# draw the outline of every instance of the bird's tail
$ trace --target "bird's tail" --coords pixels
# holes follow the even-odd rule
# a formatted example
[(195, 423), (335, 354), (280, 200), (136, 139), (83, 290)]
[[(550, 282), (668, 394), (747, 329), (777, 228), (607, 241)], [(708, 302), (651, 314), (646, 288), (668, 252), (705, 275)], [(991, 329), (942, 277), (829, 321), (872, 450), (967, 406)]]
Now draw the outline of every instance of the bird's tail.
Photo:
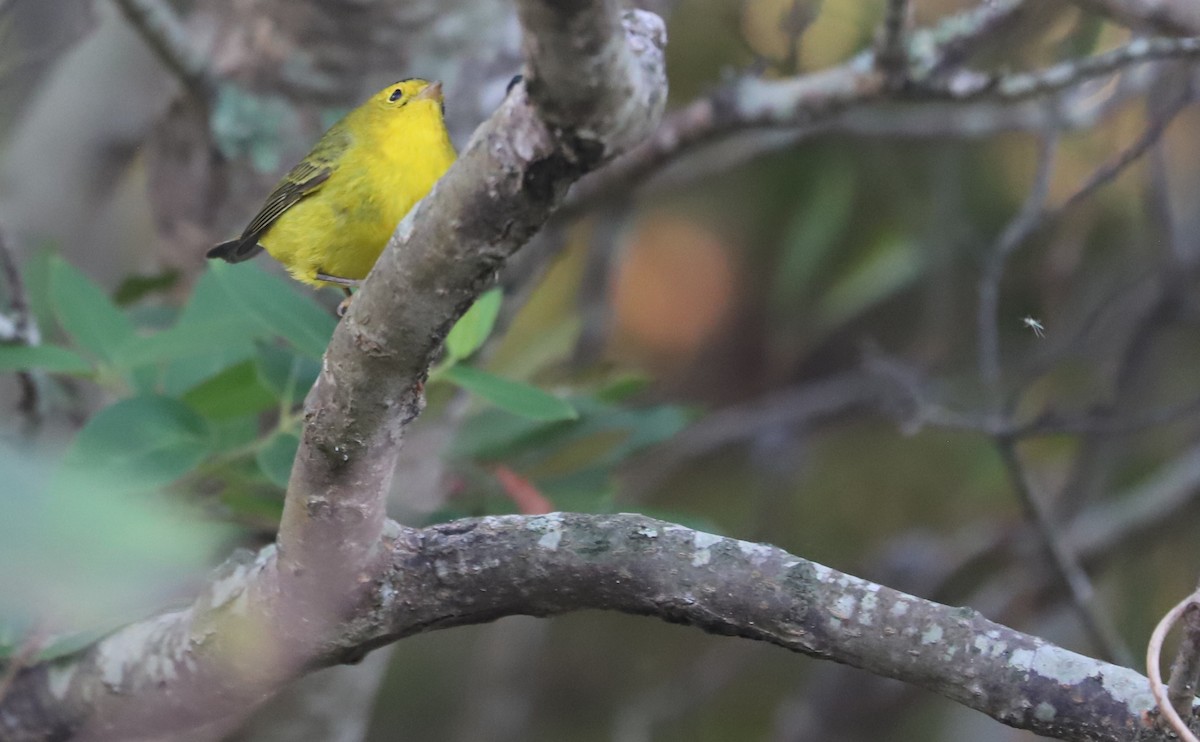
[(210, 259), (220, 258), (230, 263), (238, 263), (252, 258), (264, 249), (255, 239), (240, 238), (218, 244), (207, 252), (206, 257)]

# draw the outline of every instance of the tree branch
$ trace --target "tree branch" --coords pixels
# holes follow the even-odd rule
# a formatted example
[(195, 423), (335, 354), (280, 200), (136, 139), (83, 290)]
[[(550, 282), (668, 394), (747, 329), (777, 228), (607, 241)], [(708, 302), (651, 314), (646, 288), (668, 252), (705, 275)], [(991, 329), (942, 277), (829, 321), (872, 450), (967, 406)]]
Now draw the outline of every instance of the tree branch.
[[(332, 339), (321, 375), (306, 404), (306, 425), (292, 477), (279, 537), (285, 574), (303, 568), (298, 559), (314, 567), (337, 564), (340, 574), (329, 576), (336, 585), (369, 562), (383, 525), (383, 503), (391, 482), (402, 427), (420, 412), (424, 379), (445, 334), (503, 262), (545, 222), (570, 183), (629, 145), (633, 131), (647, 132), (659, 116), (665, 95), (661, 50), (662, 26), (656, 16), (635, 12), (624, 15), (625, 30), (640, 55), (613, 55), (606, 33), (591, 25), (580, 27), (599, 38), (578, 44), (581, 49), (599, 49), (616, 66), (609, 70), (587, 55), (574, 82), (598, 92), (607, 86), (623, 91), (623, 109), (630, 118), (617, 127), (611, 115), (591, 109), (569, 129), (563, 120), (550, 128), (521, 89), (514, 89), (491, 119), (477, 130), (458, 161), (401, 224)], [(547, 79), (542, 95), (550, 97), (562, 92)], [(311, 574), (304, 580), (323, 593), (322, 580)], [(530, 53), (541, 53), (541, 46), (527, 41)], [(533, 69), (551, 68), (556, 62), (538, 62)], [(637, 72), (636, 78), (619, 78), (620, 71)], [(528, 0), (527, 6), (541, 9), (545, 3)], [(615, 11), (603, 16), (617, 24)]]
[(1200, 5), (1190, 0), (1070, 0), (1076, 5), (1084, 9), (1102, 14), (1122, 24), (1141, 30), (1150, 30), (1156, 33), (1183, 36), (1193, 36), (1200, 35)]
[[(66, 728), (84, 739), (133, 739), (176, 734), (244, 714), (289, 680), (320, 663), (347, 622), (353, 623), (389, 560), (381, 541), (385, 527), (384, 505), (395, 468), (402, 431), (423, 407), (423, 383), (445, 335), (503, 261), (544, 224), (572, 181), (628, 148), (655, 126), (665, 100), (662, 20), (641, 11), (620, 12), (617, 0), (592, 0), (563, 7), (548, 0), (522, 0), (528, 63), (537, 82), (536, 105), (520, 88), (477, 130), (457, 161), (428, 196), (403, 220), (329, 344), (319, 378), (306, 401), (304, 430), (289, 484), (277, 544), (250, 560), (231, 560), (190, 609), (169, 613), (129, 627), (69, 659), (23, 671), (0, 708), (0, 738), (42, 737)], [(583, 86), (604, 105), (555, 107), (552, 101), (578, 102), (576, 87)], [(566, 65), (579, 67), (570, 79), (547, 72)], [(542, 33), (571, 35), (542, 45), (535, 36)], [(553, 110), (553, 123), (541, 118)]]
[[(0, 274), (3, 274), (9, 300), (9, 314), (0, 313), (0, 344), (9, 343), (37, 347), (41, 342), (40, 329), (31, 309), (25, 284), (13, 250), (2, 228), (0, 228)], [(21, 392), (18, 409), (31, 429), (39, 424), (41, 417), (39, 410), (40, 403), (39, 382), (36, 372), (25, 370), (16, 373)]]
[(163, 63), (201, 103), (207, 103), (216, 89), (216, 81), (205, 58), (194, 49), (186, 29), (171, 7), (163, 0), (116, 0), (116, 4), (137, 32)]
[[(890, 88), (878, 53), (866, 52), (837, 67), (791, 78), (768, 80), (745, 76), (668, 115), (653, 136), (611, 166), (582, 181), (574, 190), (566, 212), (574, 214), (614, 196), (623, 196), (681, 158), (737, 134), (768, 129), (790, 129), (787, 135), (771, 138), (762, 145), (742, 148), (741, 160), (796, 144), (797, 139), (827, 128), (874, 135), (979, 136), (1005, 129), (1042, 130), (1060, 120), (1064, 128), (1093, 125), (1097, 116), (1112, 110), (1112, 106), (1099, 107), (1084, 99), (1050, 111), (1046, 105), (1027, 106), (1021, 104), (1064, 94), (1095, 78), (1119, 72), (1137, 64), (1166, 59), (1193, 59), (1200, 54), (1200, 39), (1144, 38), (1105, 53), (1029, 72), (992, 74), (956, 69), (981, 48), (981, 42), (1035, 12), (1038, 4), (1015, 0), (997, 0), (949, 17), (935, 26), (904, 34), (908, 84), (898, 91)], [(930, 108), (933, 101), (944, 101), (944, 108)], [(919, 102), (912, 110), (905, 110), (904, 103)], [(1126, 99), (1123, 91), (1113, 99)]]
[[(508, 615), (552, 616), (585, 609), (608, 609), (693, 626), (711, 633), (755, 639), (821, 659), (830, 659), (927, 688), (1009, 725), (1068, 740), (1169, 740), (1147, 714), (1155, 706), (1144, 677), (1131, 670), (1093, 660), (992, 622), (973, 610), (940, 605), (801, 559), (773, 547), (715, 536), (637, 515), (554, 514), (543, 516), (503, 516), (456, 522), (421, 530), (390, 526), (382, 542), (387, 567), (360, 603), (357, 616), (310, 658), (309, 668), (355, 660), (374, 647), (418, 633), (495, 620)], [(84, 690), (106, 699), (117, 689), (136, 696), (146, 714), (187, 714), (192, 723), (211, 720), (211, 702), (236, 689), (224, 683), (207, 689), (179, 687), (173, 674), (209, 656), (217, 640), (199, 619), (221, 599), (224, 612), (249, 616), (242, 587), (273, 565), (276, 551), (271, 546), (221, 580), (193, 607), (122, 629), (64, 664), (39, 666), (20, 675), (9, 699), (62, 701)], [(169, 711), (155, 710), (146, 697), (164, 682), (188, 693), (187, 703)], [(31, 707), (5, 705), (0, 724)]]
[(907, 49), (905, 45), (905, 35), (911, 14), (910, 0), (888, 0), (884, 21), (879, 33), (878, 48), (876, 55), (876, 62), (887, 78), (889, 88), (897, 90), (904, 86), (908, 75)]
[(1011, 256), (1041, 225), (1055, 166), (1059, 137), (1055, 131), (1044, 134), (1039, 152), (1034, 182), (1020, 210), (1006, 226), (989, 253), (980, 279), (977, 319), (978, 365), (980, 378), (988, 386), (994, 413), (1003, 414), (1001, 407), (1001, 360), (999, 342), (999, 292), (1006, 265)]
[(927, 91), (958, 100), (984, 98), (1015, 101), (1038, 97), (1075, 87), (1089, 80), (1111, 74), (1136, 64), (1169, 59), (1196, 59), (1200, 54), (1200, 38), (1140, 38), (1110, 51), (1090, 57), (1072, 60), (1028, 73), (982, 74), (966, 71), (954, 76), (944, 85), (929, 87)]

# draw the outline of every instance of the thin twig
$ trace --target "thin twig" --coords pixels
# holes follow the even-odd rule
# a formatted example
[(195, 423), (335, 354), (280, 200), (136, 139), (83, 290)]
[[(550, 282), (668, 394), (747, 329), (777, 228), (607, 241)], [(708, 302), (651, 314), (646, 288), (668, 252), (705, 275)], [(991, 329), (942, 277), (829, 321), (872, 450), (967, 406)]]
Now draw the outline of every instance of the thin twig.
[(1051, 558), (1053, 568), (1070, 592), (1073, 604), (1094, 644), (1103, 656), (1113, 662), (1129, 667), (1133, 667), (1133, 657), (1106, 615), (1096, 607), (1094, 589), (1090, 580), (1073, 553), (1060, 538), (1042, 502), (1030, 485), (1016, 451), (1015, 444), (1011, 439), (998, 439), (996, 445), (1012, 485), (1031, 523)]
[(1200, 681), (1200, 604), (1190, 601), (1183, 613), (1183, 637), (1176, 654), (1176, 658), (1172, 666), (1168, 689), (1168, 697), (1177, 714), (1190, 716), (1195, 699), (1197, 686)]
[(39, 625), (35, 625), (24, 638), (14, 654), (10, 656), (2, 675), (0, 675), (0, 701), (2, 701), (8, 693), (21, 670), (31, 665), (40, 651), (45, 647), (47, 635), (43, 627)]
[(1025, 0), (991, 0), (979, 4), (974, 8), (947, 18), (937, 27), (913, 32), (909, 50), (915, 57), (909, 73), (913, 78), (925, 80), (936, 78), (948, 70), (958, 67), (978, 51), (983, 41), (992, 38), (1019, 19), (1023, 11), (1034, 4)]
[(1076, 87), (1092, 79), (1115, 73), (1137, 64), (1168, 59), (1194, 59), (1200, 56), (1200, 38), (1140, 38), (1111, 51), (1090, 57), (1069, 61), (1031, 72), (990, 75), (966, 70), (951, 76), (948, 82), (920, 86), (921, 93), (958, 100), (970, 100), (980, 98), (1015, 101), (1045, 96)]
[[(32, 313), (25, 284), (15, 257), (2, 229), (0, 229), (0, 271), (4, 276), (9, 295), (9, 317), (12, 327), (12, 341), (25, 346), (35, 346), (40, 344), (40, 332), (35, 318)], [(39, 423), (39, 389), (37, 377), (30, 371), (18, 371), (16, 375), (21, 389), (21, 394), (18, 404), (18, 410), (30, 425), (35, 426)]]
[(169, 5), (161, 0), (115, 0), (118, 7), (138, 33), (163, 63), (201, 103), (208, 104), (217, 86), (217, 81), (206, 60), (194, 47), (184, 24)]
[(992, 390), (994, 402), (999, 399), (1000, 363), (998, 306), (1000, 285), (1008, 259), (1036, 230), (1041, 224), (1054, 168), (1058, 139), (1057, 131), (1052, 131), (1043, 138), (1038, 157), (1038, 166), (1033, 185), (1020, 210), (1004, 229), (988, 257), (979, 285), (979, 300), (977, 320), (979, 373), (984, 383)]
[(1035, 183), (1020, 211), (1006, 227), (990, 256), (981, 279), (978, 317), (979, 353), (978, 363), (981, 377), (989, 387), (996, 388), (1000, 380), (999, 322), (998, 312), (999, 287), (1007, 260), (1015, 250), (1043, 226), (1056, 221), (1076, 205), (1110, 182), (1141, 157), (1160, 139), (1171, 122), (1192, 99), (1190, 92), (1181, 96), (1159, 117), (1149, 123), (1138, 139), (1099, 167), (1058, 207), (1044, 208), (1053, 168), (1053, 156), (1057, 135), (1053, 134), (1044, 139)]
[(1109, 409), (1067, 418), (1061, 417), (1051, 412), (1044, 413), (1034, 420), (1026, 424), (1007, 429), (1006, 433), (1016, 438), (1028, 438), (1072, 434), (1076, 435), (1117, 436), (1145, 431), (1182, 420), (1200, 411), (1200, 396), (1181, 403), (1139, 413), (1126, 417), (1112, 418)]
[(1160, 139), (1176, 116), (1193, 100), (1190, 94), (1182, 95), (1159, 117), (1151, 121), (1136, 140), (1093, 171), (1090, 176), (1059, 206), (1047, 212), (1042, 218), (1048, 221), (1056, 219), (1100, 188), (1113, 180), (1129, 166), (1148, 152)]
[(1160, 34), (1184, 36), (1200, 35), (1200, 7), (1192, 0), (1070, 0), (1081, 8), (1103, 14), (1115, 22), (1140, 30), (1148, 29)]
[(31, 326), (31, 321), (28, 295), (15, 256), (4, 235), (4, 231), (0, 228), (0, 269), (3, 273), (9, 293), (9, 307), (15, 327), (15, 331), (22, 336), (16, 339), (24, 341), (29, 341), (27, 327)]
[(793, 0), (789, 11), (783, 15), (780, 24), (780, 31), (784, 34), (787, 44), (787, 53), (779, 65), (781, 69), (786, 70), (791, 74), (796, 74), (800, 66), (800, 43), (805, 32), (816, 19), (820, 9), (806, 0)]
[[(1150, 348), (1174, 313), (1184, 292), (1191, 290), (1185, 277), (1191, 272), (1178, 259), (1178, 253), (1168, 242), (1162, 262), (1155, 268), (1158, 279), (1149, 302), (1141, 302), (1131, 311), (1122, 311), (1120, 323), (1128, 326), (1123, 347), (1118, 354), (1112, 383), (1114, 404), (1110, 416), (1118, 425), (1132, 413), (1140, 413), (1142, 407), (1129, 397), (1129, 392), (1143, 375)], [(1094, 170), (1062, 205), (1047, 212), (1044, 223), (1050, 224), (1060, 220), (1073, 206), (1083, 202), (1098, 189), (1109, 182), (1152, 149), (1173, 119), (1192, 98), (1190, 87), (1185, 85), (1177, 94), (1161, 96), (1142, 134), (1131, 144)], [(1110, 474), (1115, 451), (1111, 436), (1085, 433), (1070, 473), (1056, 502), (1056, 509), (1059, 514), (1074, 511), (1088, 497), (1101, 490)], [(1170, 223), (1169, 213), (1163, 213), (1164, 218)], [(1167, 207), (1162, 204), (1159, 213)]]
[[(668, 115), (651, 137), (621, 159), (577, 185), (559, 219), (569, 217), (614, 196), (624, 196), (675, 161), (706, 146), (745, 131), (784, 127), (810, 131), (841, 113), (881, 100), (888, 91), (871, 52), (865, 52), (838, 66), (810, 74), (778, 80), (738, 79)], [(912, 31), (905, 45), (911, 74), (923, 80), (936, 72), (956, 66), (976, 48), (980, 40), (1018, 17), (1027, 0), (991, 0), (972, 10), (950, 16), (937, 25)]]
[(632, 207), (628, 200), (614, 200), (597, 211), (591, 225), (591, 231), (583, 274), (577, 294), (576, 303), (581, 325), (572, 353), (571, 362), (579, 369), (598, 362), (605, 350), (611, 326), (611, 290), (621, 252), (620, 248), (632, 220)]
[(908, 75), (907, 51), (905, 38), (911, 11), (911, 0), (888, 0), (886, 13), (881, 31), (881, 37), (876, 56), (876, 63), (884, 73), (887, 80), (888, 87), (893, 90), (900, 90), (907, 81)]
[(1172, 608), (1160, 621), (1155, 628), (1148, 643), (1146, 658), (1147, 674), (1152, 692), (1157, 702), (1159, 711), (1166, 719), (1168, 723), (1183, 742), (1199, 742), (1173, 706), (1166, 687), (1162, 681), (1160, 667), (1162, 646), (1167, 633), (1176, 621), (1200, 599), (1200, 594), (1193, 593)]

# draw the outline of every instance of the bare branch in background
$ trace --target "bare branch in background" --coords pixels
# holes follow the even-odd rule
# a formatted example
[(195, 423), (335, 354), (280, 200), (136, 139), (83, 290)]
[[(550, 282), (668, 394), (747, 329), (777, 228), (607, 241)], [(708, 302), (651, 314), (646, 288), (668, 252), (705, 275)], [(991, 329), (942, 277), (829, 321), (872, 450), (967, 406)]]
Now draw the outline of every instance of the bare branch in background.
[(997, 441), (997, 447), (1013, 487), (1033, 527), (1050, 558), (1054, 570), (1070, 593), (1072, 605), (1079, 615), (1089, 636), (1102, 655), (1125, 666), (1133, 666), (1133, 656), (1121, 638), (1111, 620), (1097, 604), (1091, 580), (1051, 519), (1038, 493), (1034, 491), (1012, 441)]
[(581, 368), (601, 360), (606, 350), (611, 320), (611, 289), (622, 253), (620, 248), (629, 230), (632, 217), (632, 205), (627, 201), (614, 201), (599, 208), (592, 219), (586, 261), (576, 302), (581, 321), (581, 327), (572, 352), (571, 363)]
[(907, 80), (908, 72), (907, 47), (905, 43), (905, 37), (912, 9), (910, 0), (888, 0), (887, 7), (876, 56), (876, 62), (884, 73), (889, 89), (896, 90), (901, 89)]
[(1052, 153), (1044, 149), (1039, 158), (1039, 169), (1034, 186), (1019, 213), (1005, 229), (990, 255), (981, 279), (978, 322), (980, 375), (986, 384), (995, 387), (1000, 381), (999, 320), (998, 314), (999, 286), (1007, 260), (1016, 249), (1047, 223), (1060, 219), (1063, 214), (1119, 175), (1140, 158), (1160, 139), (1172, 120), (1191, 100), (1190, 92), (1170, 105), (1160, 118), (1152, 119), (1138, 139), (1099, 167), (1059, 206), (1052, 208), (1045, 207), (1053, 161)]
[(1190, 36), (1200, 35), (1200, 5), (1190, 0), (1070, 0), (1076, 5), (1083, 9), (1104, 15), (1118, 22), (1136, 29), (1169, 35)]
[(1064, 62), (1044, 69), (1026, 73), (1003, 73), (991, 75), (966, 71), (951, 76), (947, 84), (928, 86), (928, 92), (958, 100), (968, 100), (978, 98), (1014, 101), (1044, 96), (1078, 86), (1095, 78), (1109, 75), (1134, 65), (1154, 61), (1176, 59), (1195, 59), (1200, 56), (1200, 38), (1141, 38), (1119, 48), (1091, 57)]
[[(1058, 134), (1052, 131), (1043, 136), (1037, 162), (1037, 170), (1032, 187), (1021, 208), (1004, 229), (989, 253), (979, 284), (979, 300), (977, 320), (978, 365), (980, 377), (989, 390), (993, 405), (999, 405), (1002, 398), (1000, 386), (1001, 376), (999, 299), (1000, 287), (1006, 265), (1011, 256), (1033, 233), (1040, 225), (1053, 174), (1058, 144)], [(1001, 408), (997, 406), (993, 412), (1000, 412)]]
[(1048, 220), (1055, 220), (1068, 210), (1114, 179), (1128, 167), (1146, 154), (1162, 137), (1168, 127), (1178, 114), (1195, 99), (1190, 88), (1169, 104), (1161, 114), (1151, 119), (1137, 139), (1093, 171), (1063, 203), (1044, 217)]
[[(1035, 98), (1046, 98), (1075, 89), (1093, 79), (1157, 60), (1200, 57), (1200, 39), (1139, 39), (1110, 52), (1026, 73), (985, 74), (958, 69), (979, 47), (980, 40), (1019, 20), (1030, 8), (1023, 0), (1004, 0), (952, 16), (936, 26), (903, 34), (909, 84), (897, 95), (889, 94), (886, 76), (881, 74), (878, 53), (867, 52), (840, 66), (796, 77), (768, 80), (746, 76), (668, 115), (653, 136), (619, 161), (581, 182), (574, 190), (567, 212), (573, 214), (599, 201), (627, 193), (684, 156), (739, 133), (783, 128), (794, 129), (801, 136), (847, 119), (864, 124), (877, 117), (885, 121), (896, 115), (893, 101), (918, 101), (928, 105), (930, 98), (946, 100), (950, 108), (932, 113), (926, 121), (912, 131), (928, 137), (954, 119), (958, 106), (984, 102), (1014, 106)], [(996, 109), (978, 109), (970, 113), (965, 109), (956, 130), (941, 135), (982, 136), (987, 131), (971, 131), (971, 127), (996, 127)], [(765, 150), (793, 146), (796, 137), (783, 137), (765, 143)], [(1048, 111), (1044, 106), (1021, 109), (1023, 118), (1040, 117)], [(1051, 122), (1044, 119), (1021, 128), (1042, 130)], [(883, 111), (870, 110), (882, 100), (890, 105)], [(875, 127), (874, 136), (888, 133), (887, 125)], [(1075, 105), (1090, 108), (1092, 101), (1078, 101)], [(750, 149), (749, 156), (762, 154), (763, 149)], [(1064, 123), (1071, 119), (1070, 111), (1062, 113)]]
[[(12, 343), (28, 346), (40, 345), (41, 339), (40, 332), (30, 307), (26, 287), (16, 257), (4, 231), (0, 227), (0, 270), (3, 274), (9, 297), (9, 315), (0, 314), (0, 343)], [(36, 425), (40, 420), (39, 382), (34, 371), (19, 371), (16, 375), (21, 388), (21, 396), (18, 403), (18, 410), (31, 425)]]
[[(806, 75), (776, 80), (745, 77), (668, 115), (650, 138), (602, 172), (583, 180), (574, 190), (567, 210), (568, 214), (618, 194), (624, 194), (681, 157), (732, 134), (750, 129), (785, 127), (807, 129), (827, 121), (835, 115), (884, 98), (887, 91), (884, 77), (877, 68), (875, 53), (867, 52), (840, 66)], [(1021, 14), (1026, 0), (998, 0), (951, 17), (931, 29), (922, 29), (908, 35), (905, 57), (912, 66), (912, 73), (927, 76), (947, 65), (960, 63), (980, 38), (994, 32)]]
[(1002, 35), (1008, 29), (1020, 25), (1025, 18), (1036, 14), (1040, 3), (1027, 0), (996, 0), (978, 4), (974, 7), (948, 18), (933, 29), (925, 29), (913, 34), (910, 50), (917, 52), (909, 76), (920, 81), (936, 79), (949, 70), (959, 67), (978, 54), (987, 42)]
[(729, 687), (730, 683), (750, 665), (755, 655), (734, 644), (722, 643), (706, 651), (677, 670), (668, 680), (650, 688), (637, 688), (614, 714), (611, 736), (612, 742), (652, 742), (655, 738), (655, 726), (683, 717), (710, 703)]
[(701, 459), (733, 443), (746, 441), (771, 428), (797, 429), (810, 427), (853, 410), (885, 405), (889, 389), (866, 373), (848, 373), (814, 381), (709, 413), (657, 449), (653, 456), (634, 462), (623, 471), (625, 496), (637, 502), (659, 487), (669, 475), (688, 462)]
[(543, 677), (545, 664), (553, 655), (549, 647), (552, 628), (549, 623), (528, 617), (521, 617), (488, 625), (479, 640), (479, 649), (474, 654), (467, 674), (469, 686), (458, 699), (461, 711), (455, 723), (455, 733), (452, 738), (458, 742), (473, 742), (484, 739), (494, 742), (521, 742), (535, 736), (532, 732), (539, 708), (538, 687)]
[(207, 60), (195, 49), (186, 29), (169, 4), (163, 0), (115, 0), (118, 7), (140, 35), (164, 64), (200, 102), (207, 103), (215, 91), (217, 82), (210, 69)]

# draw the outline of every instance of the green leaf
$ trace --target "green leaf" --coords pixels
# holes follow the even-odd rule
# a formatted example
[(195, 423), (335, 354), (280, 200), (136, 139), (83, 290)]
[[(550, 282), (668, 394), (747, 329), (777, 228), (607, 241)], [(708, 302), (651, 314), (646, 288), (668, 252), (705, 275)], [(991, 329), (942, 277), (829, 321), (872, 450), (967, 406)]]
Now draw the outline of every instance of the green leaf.
[(114, 355), (114, 363), (118, 368), (131, 369), (152, 364), (209, 355), (222, 354), (230, 349), (232, 337), (233, 347), (237, 346), (239, 322), (227, 318), (214, 320), (180, 323), (175, 327), (146, 336), (135, 335), (128, 339)]
[[(27, 450), (17, 451), (0, 444), (0, 471), (4, 472), (5, 486), (0, 488), (0, 594), (0, 626), (17, 627), (15, 632), (0, 631), (0, 644), (12, 645), (28, 635), (29, 627), (46, 618), (55, 632), (104, 631), (144, 616), (178, 595), (179, 586), (202, 578), (217, 547), (231, 535), (227, 531), (170, 498), (132, 494), (124, 481), (112, 480), (94, 470), (82, 486), (50, 492), (52, 463)], [(79, 644), (77, 639), (59, 635), (41, 656), (56, 654)]]
[(29, 306), (40, 328), (51, 328), (55, 323), (51, 292), (51, 280), (53, 265), (58, 259), (56, 250), (49, 241), (43, 241), (28, 257), (20, 267), (23, 275)]
[(304, 297), (283, 279), (269, 274), (250, 263), (231, 265), (217, 262), (212, 265), (211, 271), (225, 290), (228, 300), (246, 314), (248, 320), (254, 321), (265, 331), (284, 338), (305, 355), (315, 358), (322, 356), (337, 323), (337, 319), (310, 298)]
[(192, 388), (182, 396), (182, 400), (208, 419), (230, 419), (271, 409), (277, 404), (275, 395), (261, 383), (255, 361), (248, 360), (229, 368)]
[(465, 359), (472, 355), (484, 342), (491, 333), (499, 313), (502, 302), (502, 291), (498, 288), (494, 288), (481, 295), (465, 314), (461, 317), (448, 334), (445, 342), (447, 362), (452, 364)]
[(319, 361), (296, 354), (286, 349), (268, 345), (264, 345), (257, 350), (256, 366), (260, 383), (274, 394), (279, 401), (289, 403), (302, 399), (315, 382), (320, 372), (320, 365)]
[(65, 457), (63, 470), (59, 472), (59, 483), (69, 489), (87, 485), (89, 479), (99, 476), (122, 485), (127, 491), (142, 491), (170, 483), (195, 467), (209, 452), (210, 432), (204, 419), (184, 403), (168, 397), (145, 395), (123, 400), (102, 410), (92, 417), (79, 433)]
[(263, 487), (250, 487), (242, 483), (235, 483), (222, 491), (219, 497), (220, 501), (237, 520), (243, 521), (250, 525), (257, 524), (264, 530), (272, 530), (278, 526), (282, 513), (284, 502), (277, 491), (272, 490), (270, 494), (259, 492)]
[(872, 251), (857, 262), (849, 273), (838, 279), (823, 295), (815, 313), (814, 324), (825, 331), (838, 327), (900, 291), (919, 277), (922, 266), (921, 254), (911, 242), (898, 239), (888, 239), (880, 242)]
[(220, 353), (177, 360), (169, 363), (162, 377), (161, 392), (168, 396), (180, 396), (201, 383), (242, 362), (253, 358), (255, 349), (251, 342), (244, 345), (238, 344)]
[(174, 287), (179, 281), (181, 274), (177, 269), (172, 268), (153, 275), (132, 275), (125, 278), (114, 292), (114, 300), (118, 305), (125, 306), (135, 303), (150, 294), (160, 292), (165, 292)]
[(779, 311), (794, 310), (797, 303), (810, 293), (848, 224), (854, 202), (855, 175), (852, 169), (845, 167), (830, 167), (824, 169), (825, 176), (808, 204), (800, 210), (791, 225), (787, 228), (783, 242), (784, 248), (780, 264), (774, 272), (770, 292), (771, 304)]
[(522, 450), (528, 445), (536, 445), (531, 441), (539, 441), (552, 433), (576, 425), (578, 421), (563, 421), (548, 423), (519, 416), (500, 409), (489, 408), (471, 416), (468, 422), (460, 427), (452, 443), (450, 453), (454, 458), (495, 460), (504, 458), (509, 453)]
[(595, 397), (599, 401), (611, 404), (618, 404), (646, 390), (652, 382), (651, 378), (644, 373), (636, 372), (626, 372), (607, 380), (595, 393)]
[(694, 415), (679, 406), (657, 406), (642, 408), (625, 408), (606, 404), (601, 400), (588, 397), (576, 397), (571, 402), (580, 416), (576, 420), (548, 423), (525, 419), (500, 410), (485, 410), (473, 416), (460, 430), (452, 444), (451, 455), (457, 458), (484, 460), (542, 460), (556, 455), (558, 451), (586, 439), (615, 438), (615, 442), (595, 451), (591, 463), (595, 465), (613, 465), (644, 448), (657, 444), (673, 436), (685, 427)]
[(211, 271), (201, 275), (195, 286), (172, 331), (184, 332), (184, 328), (218, 322), (224, 334), (218, 343), (211, 344), (207, 354), (178, 359), (170, 363), (163, 377), (163, 390), (170, 395), (179, 395), (205, 380), (253, 356), (256, 350), (254, 338), (270, 336), (256, 321), (247, 319), (243, 310), (229, 300), (227, 291)]
[(266, 337), (270, 334), (259, 323), (247, 317), (244, 309), (236, 302), (231, 300), (225, 282), (219, 275), (219, 271), (208, 270), (198, 279), (186, 304), (181, 311), (177, 325), (183, 325), (220, 320), (234, 320), (228, 325), (235, 336), (249, 340)]
[(443, 378), (487, 400), (498, 407), (527, 418), (542, 421), (573, 420), (579, 415), (571, 404), (555, 396), (529, 385), (503, 378), (469, 366), (457, 365), (446, 370)]
[(260, 469), (270, 481), (281, 488), (286, 489), (295, 457), (299, 446), (299, 437), (291, 433), (281, 433), (275, 434), (258, 453), (256, 459)]
[(103, 291), (80, 272), (60, 258), (55, 258), (51, 267), (51, 297), (59, 323), (70, 334), (77, 344), (106, 361), (113, 361), (118, 350), (134, 333), (133, 324), (116, 306)]
[(227, 452), (235, 449), (246, 450), (259, 439), (261, 425), (257, 412), (239, 417), (208, 417), (210, 433), (209, 439), (210, 443), (209, 448), (211, 452)]
[(538, 481), (537, 485), (540, 492), (554, 503), (556, 509), (574, 512), (609, 513), (615, 511), (614, 504), (616, 493), (616, 486), (610, 467), (598, 466), (579, 470), (567, 475)]
[(35, 369), (40, 369), (51, 373), (87, 374), (92, 371), (91, 365), (83, 358), (69, 349), (52, 345), (28, 346), (0, 346), (0, 372)]

